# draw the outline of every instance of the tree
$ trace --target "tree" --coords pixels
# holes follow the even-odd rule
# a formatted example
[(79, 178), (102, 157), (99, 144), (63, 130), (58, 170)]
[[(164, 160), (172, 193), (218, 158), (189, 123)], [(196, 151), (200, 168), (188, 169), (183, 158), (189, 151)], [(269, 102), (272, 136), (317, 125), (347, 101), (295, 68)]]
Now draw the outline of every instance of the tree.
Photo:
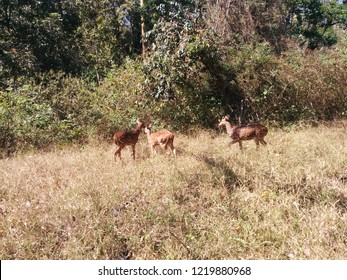
[[(169, 5), (162, 6), (160, 11), (163, 15), (148, 33), (148, 42), (151, 46), (151, 50), (145, 61), (144, 69), (146, 80), (147, 91), (162, 104), (170, 102), (176, 106), (181, 106), (180, 114), (185, 121), (184, 113), (191, 114), (192, 118), (201, 121), (211, 114), (218, 107), (219, 109), (227, 105), (239, 104), (242, 98), (235, 82), (235, 71), (224, 59), (223, 50), (205, 24), (205, 17), (203, 7), (198, 5), (194, 2), (186, 5), (176, 2)], [(215, 120), (212, 116), (207, 122)]]
[(343, 27), (347, 27), (347, 7), (336, 0), (330, 1), (328, 3), (324, 3), (320, 0), (286, 0), (285, 2), (287, 6), (287, 23), (292, 36), (299, 39), (301, 45), (305, 45), (310, 49), (315, 49), (322, 46), (331, 46), (337, 42), (337, 37), (334, 30), (335, 26), (339, 25)]
[(191, 51), (190, 46), (198, 39), (197, 26), (201, 14), (191, 6), (184, 6), (178, 1), (173, 3), (160, 4), (156, 12), (159, 14), (158, 21), (153, 25), (153, 29), (147, 32), (147, 42), (151, 49), (145, 61), (145, 65), (144, 69), (147, 77), (146, 82), (155, 98), (171, 99), (174, 95), (174, 87), (184, 83), (186, 80), (186, 76), (193, 63), (189, 56)]
[(286, 36), (285, 24), (283, 6), (282, 0), (259, 0), (255, 1), (229, 0), (206, 0), (206, 8), (208, 15), (206, 21), (208, 29), (214, 32), (214, 35), (222, 46), (228, 47), (257, 42), (268, 42), (273, 46), (276, 51), (280, 52), (284, 44), (283, 42)]
[(23, 75), (32, 75), (36, 72), (52, 70), (62, 70), (68, 72), (75, 73), (79, 71), (79, 56), (75, 47), (77, 43), (75, 35), (79, 22), (76, 5), (72, 2), (63, 0), (55, 1), (40, 1), (4, 0), (0, 2), (0, 50), (2, 74), (1, 78), (2, 80)]
[(0, 79), (5, 85), (11, 77), (15, 80), (21, 76), (26, 77), (39, 76), (42, 72), (55, 71), (62, 71), (68, 74), (89, 76), (99, 81), (111, 66), (121, 64), (124, 58), (128, 56), (135, 56), (141, 52), (140, 33), (140, 12), (137, 1), (127, 1), (105, 0), (98, 1), (62, 0), (49, 0), (45, 1), (31, 0), (0, 0), (0, 64), (1, 74)]

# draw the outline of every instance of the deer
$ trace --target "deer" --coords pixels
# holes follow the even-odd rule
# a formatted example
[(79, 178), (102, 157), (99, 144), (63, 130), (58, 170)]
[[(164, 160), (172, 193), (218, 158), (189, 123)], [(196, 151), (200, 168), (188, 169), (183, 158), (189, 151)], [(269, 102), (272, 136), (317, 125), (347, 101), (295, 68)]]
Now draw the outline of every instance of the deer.
[(139, 137), (140, 133), (145, 125), (142, 119), (137, 119), (137, 125), (135, 129), (131, 130), (121, 130), (115, 133), (113, 137), (116, 148), (117, 146), (114, 156), (116, 162), (117, 154), (119, 157), (120, 160), (121, 158), (121, 150), (126, 146), (131, 146), (132, 150), (132, 156), (135, 161), (135, 147)]
[(151, 125), (147, 125), (149, 126), (145, 126), (144, 130), (147, 135), (148, 140), (148, 144), (150, 145), (152, 156), (153, 156), (157, 153), (155, 147), (159, 145), (163, 150), (167, 150), (168, 147), (170, 147), (171, 151), (176, 158), (176, 150), (173, 144), (174, 138), (174, 134), (169, 131), (165, 129), (160, 130), (154, 133), (151, 132)]
[(256, 148), (258, 149), (259, 148), (259, 144), (260, 142), (263, 146), (268, 145), (264, 139), (268, 132), (268, 128), (261, 124), (236, 125), (232, 125), (229, 121), (230, 117), (231, 116), (227, 115), (223, 117), (218, 125), (218, 127), (222, 127), (224, 125), (226, 128), (227, 132), (231, 139), (231, 141), (230, 145), (231, 145), (238, 142), (239, 144), (240, 150), (242, 150), (242, 141), (247, 140), (254, 140), (256, 144)]

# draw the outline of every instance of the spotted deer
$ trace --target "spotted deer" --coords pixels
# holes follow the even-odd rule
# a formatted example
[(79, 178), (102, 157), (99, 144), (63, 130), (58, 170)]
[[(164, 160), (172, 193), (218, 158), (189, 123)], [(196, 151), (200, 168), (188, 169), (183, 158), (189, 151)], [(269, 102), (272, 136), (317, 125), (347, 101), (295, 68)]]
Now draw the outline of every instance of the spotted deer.
[(254, 140), (258, 150), (260, 142), (263, 146), (267, 144), (264, 139), (268, 132), (268, 128), (261, 124), (236, 125), (232, 125), (229, 121), (230, 117), (231, 116), (227, 115), (222, 118), (222, 119), (218, 125), (218, 127), (220, 127), (224, 125), (226, 128), (227, 132), (231, 139), (231, 141), (230, 145), (231, 145), (238, 142), (239, 144), (240, 150), (242, 150), (242, 141), (247, 140)]
[(126, 146), (131, 146), (132, 150), (132, 156), (135, 161), (135, 148), (136, 144), (138, 141), (139, 135), (141, 131), (145, 125), (143, 121), (140, 119), (138, 119), (136, 128), (133, 130), (122, 130), (115, 133), (113, 137), (116, 147), (117, 147), (114, 156), (116, 162), (117, 154), (121, 160), (121, 150)]
[(163, 150), (167, 150), (168, 147), (170, 147), (171, 151), (175, 157), (176, 155), (176, 150), (173, 144), (174, 138), (174, 134), (167, 130), (166, 129), (160, 130), (154, 133), (151, 133), (151, 125), (147, 125), (144, 130), (147, 135), (148, 142), (150, 146), (152, 154), (152, 155), (156, 154), (155, 146), (160, 146)]

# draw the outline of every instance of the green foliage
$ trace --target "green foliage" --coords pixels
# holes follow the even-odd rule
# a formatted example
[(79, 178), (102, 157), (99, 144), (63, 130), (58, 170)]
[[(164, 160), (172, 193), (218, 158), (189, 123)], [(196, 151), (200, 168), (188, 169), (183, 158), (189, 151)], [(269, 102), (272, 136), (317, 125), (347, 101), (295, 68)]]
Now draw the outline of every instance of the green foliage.
[(131, 53), (129, 49), (128, 44), (124, 38), (123, 38), (127, 28), (121, 26), (123, 17), (122, 11), (121, 9), (117, 10), (112, 1), (103, 0), (105, 1), (83, 1), (78, 4), (79, 17), (81, 21), (77, 32), (77, 36), (80, 40), (79, 46), (80, 54), (83, 59), (83, 74), (96, 81), (100, 81), (107, 75), (107, 71), (114, 65), (119, 65), (127, 54)]
[(138, 45), (139, 37), (134, 35), (139, 28), (139, 22), (132, 22), (134, 26), (125, 23), (127, 18), (139, 14), (138, 10), (124, 14), (124, 7), (115, 1), (104, 0), (95, 2), (91, 1), (69, 1), (65, 0), (53, 1), (15, 1), (0, 1), (0, 65), (1, 73), (0, 78), (4, 84), (8, 84), (10, 79), (17, 79), (22, 76), (33, 77), (40, 76), (41, 72), (62, 71), (70, 74), (86, 76), (100, 82), (110, 67), (120, 64), (126, 56), (136, 54), (140, 52)]
[(0, 92), (0, 145), (0, 149), (7, 152), (9, 155), (15, 148), (15, 140), (14, 119), (13, 121), (14, 116), (12, 112), (12, 104), (13, 102), (12, 97), (9, 93), (5, 92)]
[(199, 39), (197, 32), (197, 22), (200, 15), (197, 11), (187, 9), (177, 1), (166, 5), (162, 4), (159, 8), (159, 11), (167, 16), (159, 19), (151, 31), (147, 31), (147, 41), (151, 46), (151, 52), (145, 62), (144, 71), (146, 75), (146, 86), (151, 89), (155, 98), (162, 98), (167, 100), (174, 97), (175, 87), (184, 85), (187, 79), (188, 72), (192, 70), (192, 67), (195, 61), (188, 56), (190, 51), (187, 45)]
[[(213, 127), (223, 113), (231, 113), (236, 117), (240, 115), (242, 103), (244, 122), (263, 120), (283, 125), (305, 120), (325, 120), (347, 117), (346, 90), (343, 81), (347, 80), (346, 62), (347, 44), (345, 31), (347, 7), (334, 0), (325, 5), (319, 0), (281, 1), (213, 1), (166, 1), (148, 0), (141, 7), (139, 1), (120, 1), (108, 0), (96, 1), (13, 1), (3, 0), (0, 4), (0, 150), (8, 155), (19, 149), (34, 147), (44, 148), (53, 144), (74, 143), (85, 143), (92, 137), (110, 138), (116, 130), (133, 127), (138, 116), (151, 120), (155, 127), (168, 127), (176, 131), (185, 131), (199, 127)], [(142, 26), (146, 32), (146, 42), (141, 42)]]
[(240, 87), (243, 92), (248, 103), (248, 107), (249, 119), (266, 119), (283, 124), (293, 123), (302, 120), (326, 120), (346, 116), (347, 106), (347, 94), (345, 86), (338, 81), (346, 80), (347, 74), (344, 68), (345, 63), (342, 56), (338, 56), (332, 51), (319, 54), (304, 55), (298, 50), (286, 52), (283, 56), (279, 57), (272, 55), (266, 47), (262, 51), (258, 48), (252, 51), (252, 55), (242, 70), (238, 71), (237, 80)]
[(28, 94), (27, 89), (24, 88), (16, 92), (0, 92), (0, 121), (1, 149), (8, 154), (14, 152), (17, 148), (21, 148), (25, 145), (39, 147), (43, 147), (51, 143), (53, 139), (51, 139), (52, 124), (54, 123), (54, 117), (53, 112), (49, 105), (44, 103), (38, 103), (35, 95)]
[(221, 105), (230, 102), (230, 82), (234, 76), (232, 70), (223, 64), (220, 53), (212, 39), (204, 32), (198, 30), (203, 28), (202, 11), (196, 6), (185, 6), (173, 1), (173, 5), (162, 5), (162, 12), (166, 15), (159, 20), (151, 31), (147, 32), (147, 41), (151, 43), (152, 49), (144, 63), (145, 85), (147, 90), (151, 92), (154, 101), (158, 104), (152, 112), (158, 118), (177, 129), (186, 129), (190, 126), (213, 126), (223, 110)]
[(288, 12), (288, 21), (290, 30), (294, 37), (298, 38), (302, 45), (306, 44), (309, 49), (314, 49), (323, 46), (331, 46), (337, 42), (337, 38), (333, 28), (335, 25), (339, 25), (343, 27), (347, 27), (347, 6), (340, 4), (338, 0), (333, 1), (329, 1), (329, 3), (323, 4), (321, 0), (304, 0), (296, 1), (288, 0), (286, 1)]
[(96, 111), (95, 113), (92, 106), (97, 100), (92, 89), (85, 84), (82, 79), (66, 77), (62, 74), (51, 73), (43, 76), (40, 85), (33, 83), (24, 85), (16, 89), (9, 88), (5, 91), (0, 91), (0, 131), (1, 129), (0, 149), (6, 154), (10, 154), (20, 149), (28, 149), (32, 147), (43, 148), (53, 144), (80, 142), (80, 143), (88, 141), (88, 135), (93, 133), (93, 125), (99, 117)]
[(189, 0), (182, 1), (158, 0), (146, 0), (143, 4), (140, 11), (145, 23), (146, 31), (152, 30), (159, 20), (170, 21), (174, 15), (174, 17), (180, 16), (179, 15), (176, 10), (182, 10), (182, 7), (192, 5), (193, 1)]
[(15, 77), (23, 75), (28, 75), (32, 76), (36, 71), (45, 71), (50, 69), (61, 70), (74, 73), (78, 72), (78, 65), (80, 64), (79, 55), (76, 48), (76, 40), (75, 33), (80, 20), (77, 15), (76, 6), (70, 1), (15, 1), (2, 1), (0, 4), (0, 47), (1, 63), (0, 67), (3, 68), (1, 79)]
[(94, 110), (98, 112), (101, 117), (96, 122), (99, 135), (109, 138), (116, 131), (122, 129), (133, 127), (137, 118), (144, 118), (146, 115), (145, 107), (147, 102), (146, 97), (146, 93), (142, 91), (142, 85), (144, 81), (144, 77), (141, 68), (141, 64), (130, 60), (121, 67), (112, 69), (99, 88), (97, 92), (97, 98), (94, 103)]

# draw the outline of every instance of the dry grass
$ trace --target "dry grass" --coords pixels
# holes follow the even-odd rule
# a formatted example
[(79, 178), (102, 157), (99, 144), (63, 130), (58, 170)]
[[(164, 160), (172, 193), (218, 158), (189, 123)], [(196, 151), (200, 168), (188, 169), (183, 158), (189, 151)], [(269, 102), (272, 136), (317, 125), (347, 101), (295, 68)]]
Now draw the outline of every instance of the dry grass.
[(113, 163), (114, 146), (108, 144), (92, 145), (81, 148), (70, 148), (46, 153), (38, 152), (0, 161), (0, 259), (347, 259), (347, 166), (346, 122), (324, 125), (313, 128), (297, 127), (288, 132), (272, 129), (266, 138), (268, 146), (256, 152), (254, 142), (245, 142), (245, 152), (239, 152), (237, 144), (229, 148), (227, 134), (204, 131), (192, 136), (176, 135), (177, 159), (162, 155), (151, 158), (144, 134), (137, 147), (138, 157), (135, 163), (131, 160), (129, 149), (123, 152), (123, 163)]

